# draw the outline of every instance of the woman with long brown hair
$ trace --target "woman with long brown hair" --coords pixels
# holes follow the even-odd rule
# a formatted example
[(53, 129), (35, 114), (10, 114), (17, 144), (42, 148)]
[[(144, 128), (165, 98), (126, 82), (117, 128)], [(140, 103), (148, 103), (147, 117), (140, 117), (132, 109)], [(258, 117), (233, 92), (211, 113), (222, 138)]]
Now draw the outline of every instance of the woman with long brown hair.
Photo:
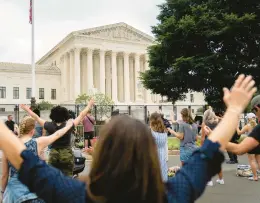
[(169, 128), (168, 129), (169, 132), (179, 139), (180, 139), (180, 160), (183, 166), (188, 160), (189, 160), (192, 154), (197, 148), (195, 143), (197, 138), (198, 132), (198, 128), (191, 116), (190, 110), (186, 108), (185, 108), (181, 110), (182, 122), (179, 123), (179, 131), (177, 132), (174, 131)]
[(167, 151), (166, 153), (167, 145), (167, 138), (168, 138), (166, 129), (162, 119), (162, 116), (158, 113), (153, 113), (150, 117), (150, 126), (152, 133), (153, 137), (154, 137), (157, 148), (161, 171), (163, 181), (166, 182), (168, 179), (168, 175), (167, 170), (168, 172), (167, 161)]
[(142, 121), (125, 116), (117, 116), (104, 126), (99, 135), (100, 138), (93, 155), (93, 160), (90, 172), (89, 177), (82, 182), (66, 177), (56, 169), (49, 166), (37, 157), (31, 152), (20, 142), (16, 136), (11, 133), (3, 123), (0, 123), (0, 147), (14, 167), (19, 171), (19, 178), (23, 184), (29, 187), (30, 191), (33, 191), (47, 202), (77, 203), (92, 202), (103, 202), (112, 203), (116, 202), (133, 203), (165, 203), (169, 202), (190, 203), (199, 198), (205, 189), (207, 183), (214, 175), (220, 171), (221, 164), (224, 160), (224, 154), (219, 150), (224, 150), (228, 142), (231, 138), (235, 130), (240, 115), (246, 107), (256, 90), (251, 76), (246, 77), (242, 74), (236, 81), (231, 90), (224, 88), (224, 101), (227, 106), (227, 110), (221, 122), (213, 131), (202, 147), (194, 152), (189, 160), (179, 171), (174, 178), (169, 179), (166, 185), (163, 183), (160, 171), (159, 161), (155, 142), (150, 130)]

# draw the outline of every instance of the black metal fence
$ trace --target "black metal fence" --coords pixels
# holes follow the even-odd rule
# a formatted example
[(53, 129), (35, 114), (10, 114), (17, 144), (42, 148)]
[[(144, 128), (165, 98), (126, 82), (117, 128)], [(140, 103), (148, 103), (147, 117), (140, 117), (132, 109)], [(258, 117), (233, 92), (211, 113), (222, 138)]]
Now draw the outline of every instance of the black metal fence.
[[(126, 114), (138, 119), (143, 120), (141, 121), (147, 122), (149, 115), (154, 112), (162, 112), (165, 116), (166, 119), (169, 119), (172, 112), (174, 112), (174, 116), (176, 120), (180, 119), (180, 111), (184, 108), (189, 108), (191, 112), (194, 116), (198, 115), (202, 115), (206, 107), (202, 105), (114, 105), (110, 106), (110, 105), (105, 106), (97, 105), (93, 107), (92, 114), (95, 118), (98, 123), (101, 123), (107, 119), (111, 117), (111, 113), (115, 110), (119, 110), (119, 114)], [(14, 121), (18, 124), (23, 117), (28, 114), (21, 109), (20, 109), (18, 104), (0, 104), (0, 120), (6, 120), (8, 115), (13, 115)], [(63, 106), (75, 113), (76, 117), (85, 107), (85, 105), (65, 104), (60, 105)], [(49, 120), (50, 109), (41, 110), (41, 117), (46, 120)]]

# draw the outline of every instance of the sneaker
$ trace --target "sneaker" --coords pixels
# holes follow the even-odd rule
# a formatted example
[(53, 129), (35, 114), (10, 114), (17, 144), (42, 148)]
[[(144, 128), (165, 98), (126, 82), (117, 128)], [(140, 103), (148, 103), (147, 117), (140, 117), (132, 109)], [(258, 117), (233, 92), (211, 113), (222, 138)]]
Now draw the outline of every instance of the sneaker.
[(207, 186), (213, 186), (213, 181), (209, 181), (207, 184)]
[(218, 179), (215, 181), (219, 184), (224, 185), (224, 180), (223, 179), (219, 180), (221, 179)]

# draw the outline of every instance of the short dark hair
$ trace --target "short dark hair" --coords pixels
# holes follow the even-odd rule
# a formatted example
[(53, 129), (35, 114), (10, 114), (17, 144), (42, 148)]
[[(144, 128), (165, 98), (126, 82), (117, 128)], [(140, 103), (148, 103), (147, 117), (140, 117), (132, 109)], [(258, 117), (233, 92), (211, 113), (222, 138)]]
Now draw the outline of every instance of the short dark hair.
[(69, 114), (69, 119), (75, 119), (76, 117), (75, 112), (71, 111), (73, 110), (68, 110)]
[(52, 108), (51, 111), (50, 115), (50, 119), (56, 123), (61, 123), (67, 121), (70, 117), (70, 115), (68, 109), (64, 107), (60, 106), (56, 106)]

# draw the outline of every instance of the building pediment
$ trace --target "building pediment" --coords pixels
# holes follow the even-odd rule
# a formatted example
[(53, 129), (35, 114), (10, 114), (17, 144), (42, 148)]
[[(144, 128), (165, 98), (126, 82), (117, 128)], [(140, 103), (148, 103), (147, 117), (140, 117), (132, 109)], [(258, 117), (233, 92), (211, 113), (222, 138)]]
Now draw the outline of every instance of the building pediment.
[(128, 41), (146, 43), (153, 43), (154, 39), (150, 36), (124, 23), (119, 23), (115, 24), (109, 25), (83, 30), (76, 32), (77, 35), (83, 35), (96, 38), (99, 38), (111, 40), (117, 40)]

